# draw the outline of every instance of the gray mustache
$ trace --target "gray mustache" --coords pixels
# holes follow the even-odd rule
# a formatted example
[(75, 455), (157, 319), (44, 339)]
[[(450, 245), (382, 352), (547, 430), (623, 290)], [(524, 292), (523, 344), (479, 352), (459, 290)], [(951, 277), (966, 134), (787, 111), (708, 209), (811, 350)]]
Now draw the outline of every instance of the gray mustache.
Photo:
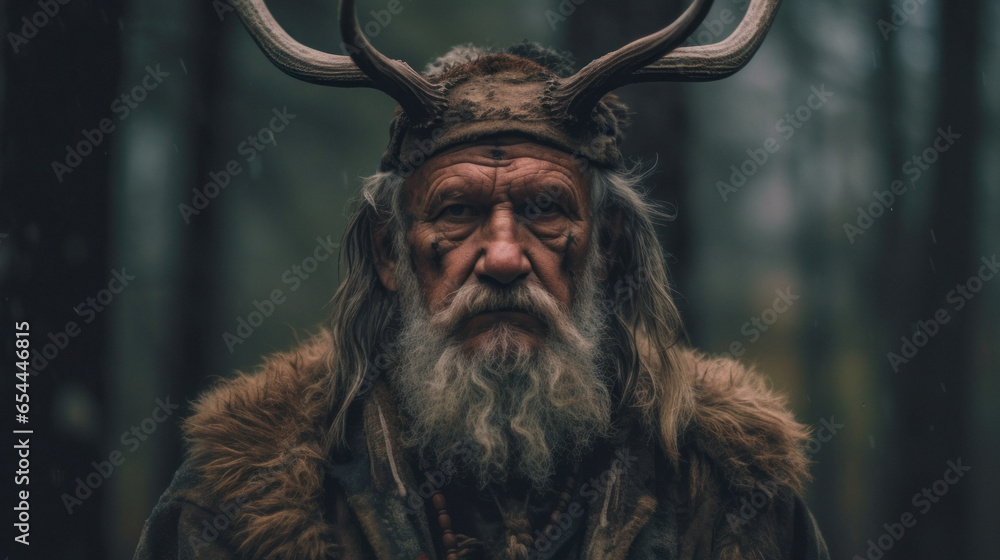
[(499, 289), (480, 284), (472, 284), (460, 288), (447, 308), (438, 313), (432, 318), (432, 322), (454, 334), (469, 320), (482, 313), (502, 311), (515, 311), (528, 314), (540, 321), (548, 329), (560, 319), (561, 307), (552, 295), (536, 284), (520, 284), (516, 287)]

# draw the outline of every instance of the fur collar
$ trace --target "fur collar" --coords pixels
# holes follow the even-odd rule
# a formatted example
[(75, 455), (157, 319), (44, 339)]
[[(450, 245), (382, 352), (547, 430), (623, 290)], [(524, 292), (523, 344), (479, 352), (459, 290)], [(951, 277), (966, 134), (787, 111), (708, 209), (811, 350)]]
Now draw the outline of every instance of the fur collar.
[(683, 352), (682, 363), (694, 385), (696, 400), (694, 416), (682, 438), (710, 460), (732, 490), (742, 493), (752, 492), (764, 485), (786, 488), (799, 493), (808, 477), (808, 461), (800, 450), (808, 435), (808, 429), (797, 422), (787, 408), (786, 399), (767, 388), (766, 379), (758, 373), (731, 359), (709, 358), (702, 354), (688, 350)]
[[(197, 490), (220, 506), (240, 508), (229, 539), (242, 557), (267, 559), (290, 558), (323, 559), (335, 553), (337, 537), (324, 518), (320, 497), (323, 493), (325, 464), (319, 441), (323, 430), (326, 356), (332, 346), (329, 334), (324, 331), (293, 351), (273, 356), (256, 372), (222, 382), (199, 399), (184, 425), (191, 461), (201, 477)], [(782, 400), (767, 389), (761, 376), (731, 360), (711, 359), (690, 351), (684, 351), (682, 363), (694, 386), (697, 408), (683, 436), (689, 498), (696, 504), (704, 494), (714, 501), (728, 494), (746, 495), (760, 488), (798, 492), (807, 474), (807, 461), (797, 449), (807, 434), (803, 426), (795, 422)]]

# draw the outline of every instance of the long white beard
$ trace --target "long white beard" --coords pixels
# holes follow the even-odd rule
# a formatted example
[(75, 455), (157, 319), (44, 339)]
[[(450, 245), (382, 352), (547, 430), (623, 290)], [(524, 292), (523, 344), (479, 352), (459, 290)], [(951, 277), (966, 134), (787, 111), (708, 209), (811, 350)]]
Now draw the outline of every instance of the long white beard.
[[(510, 475), (526, 478), (538, 489), (548, 485), (558, 458), (579, 458), (610, 425), (610, 398), (607, 380), (601, 375), (597, 357), (605, 317), (597, 296), (596, 251), (591, 251), (585, 273), (577, 281), (573, 307), (568, 311), (540, 285), (521, 283), (516, 288), (500, 290), (471, 280), (459, 289), (448, 306), (432, 316), (426, 309), (414, 272), (404, 264), (396, 269), (402, 308), (402, 327), (397, 346), (396, 366), (389, 379), (412, 423), (405, 435), (406, 443), (441, 461), (459, 444), (470, 450), (460, 465), (482, 485), (505, 480)], [(514, 307), (525, 310), (542, 320), (548, 332), (536, 350), (524, 345), (514, 327), (502, 322), (483, 335), (491, 338), (485, 350), (463, 351), (455, 326), (479, 311)]]

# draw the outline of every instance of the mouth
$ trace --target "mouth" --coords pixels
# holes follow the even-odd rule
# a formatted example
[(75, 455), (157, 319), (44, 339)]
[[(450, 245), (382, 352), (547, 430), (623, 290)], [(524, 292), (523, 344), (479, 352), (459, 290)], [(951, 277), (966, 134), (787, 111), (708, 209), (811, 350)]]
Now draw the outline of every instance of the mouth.
[(523, 331), (540, 334), (544, 332), (544, 321), (528, 310), (518, 307), (507, 307), (485, 310), (481, 311), (470, 316), (458, 324), (454, 333), (474, 336), (490, 330), (499, 324), (503, 323)]

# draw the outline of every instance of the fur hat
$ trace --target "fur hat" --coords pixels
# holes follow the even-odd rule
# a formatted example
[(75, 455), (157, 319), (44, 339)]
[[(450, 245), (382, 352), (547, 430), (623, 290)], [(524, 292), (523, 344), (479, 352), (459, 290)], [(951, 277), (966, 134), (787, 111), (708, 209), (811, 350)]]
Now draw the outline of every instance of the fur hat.
[(436, 153), (454, 146), (501, 135), (523, 136), (539, 143), (548, 145), (600, 165), (615, 166), (623, 159), (618, 148), (628, 122), (628, 109), (614, 94), (608, 94), (586, 115), (568, 115), (553, 108), (557, 105), (550, 94), (558, 80), (571, 74), (572, 60), (569, 56), (533, 43), (522, 43), (502, 51), (494, 51), (466, 45), (456, 47), (430, 64), (424, 74), (431, 82), (443, 86), (448, 107), (434, 119), (414, 122), (402, 108), (398, 107), (390, 127), (390, 140), (381, 162), (382, 171), (396, 170), (407, 175)]

